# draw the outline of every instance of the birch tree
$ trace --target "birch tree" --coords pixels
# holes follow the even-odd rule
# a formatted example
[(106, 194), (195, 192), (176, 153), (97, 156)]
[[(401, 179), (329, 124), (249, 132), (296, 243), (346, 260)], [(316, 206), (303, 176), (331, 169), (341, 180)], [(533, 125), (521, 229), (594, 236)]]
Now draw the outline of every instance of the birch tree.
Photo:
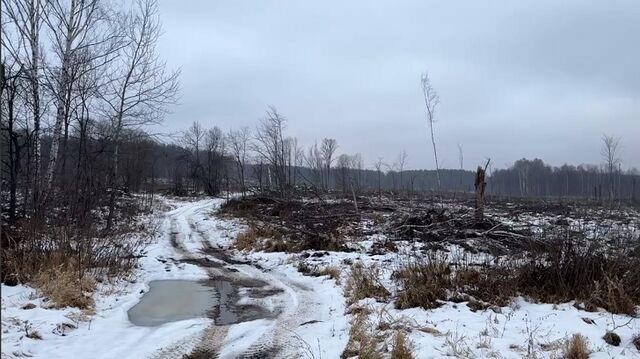
[(428, 125), (429, 125), (431, 141), (433, 146), (433, 150), (436, 168), (436, 172), (438, 189), (441, 189), (441, 184), (437, 151), (436, 145), (433, 125), (436, 120), (435, 119), (436, 109), (440, 101), (437, 92), (433, 87), (429, 78), (428, 73), (425, 72), (421, 78), (422, 89), (426, 108), (426, 117)]
[(101, 3), (97, 0), (47, 0), (45, 11), (47, 15), (44, 19), (46, 24), (50, 30), (53, 46), (53, 52), (58, 64), (48, 69), (48, 85), (54, 98), (56, 112), (50, 152), (45, 179), (45, 195), (51, 193), (54, 176), (59, 158), (63, 157), (60, 148), (63, 125), (68, 122), (69, 110), (74, 79), (73, 69), (81, 58), (80, 53), (102, 42), (97, 35), (108, 23), (105, 13), (101, 7)]
[(331, 167), (334, 160), (333, 157), (338, 147), (337, 140), (329, 138), (324, 138), (321, 145), (320, 151), (323, 159), (324, 165), (326, 172), (326, 190), (329, 190), (331, 186)]
[(166, 63), (159, 58), (156, 52), (156, 46), (161, 34), (157, 0), (138, 0), (130, 14), (123, 15), (120, 23), (123, 43), (118, 52), (118, 59), (114, 62), (107, 91), (102, 95), (112, 127), (113, 153), (110, 178), (111, 188), (111, 195), (107, 228), (111, 228), (115, 201), (115, 193), (118, 177), (119, 145), (120, 137), (124, 128), (131, 127), (140, 127), (147, 124), (160, 122), (163, 115), (167, 112), (169, 104), (175, 103), (179, 87), (178, 83), (179, 71), (167, 71)]
[(251, 133), (249, 127), (243, 127), (237, 130), (230, 130), (227, 136), (229, 146), (229, 150), (234, 159), (240, 186), (244, 194), (246, 189), (245, 182), (245, 171), (247, 159), (251, 138)]
[(3, 50), (7, 52), (27, 70), (27, 76), (29, 84), (30, 105), (33, 125), (33, 132), (31, 136), (33, 144), (32, 149), (34, 177), (32, 192), (34, 208), (39, 203), (39, 184), (40, 156), (41, 102), (40, 88), (41, 60), (40, 37), (43, 20), (43, 7), (40, 0), (2, 0), (2, 17), (6, 19), (6, 23), (14, 34), (15, 38), (11, 39), (9, 33), (4, 30), (1, 38)]
[(621, 163), (619, 156), (620, 137), (618, 138), (604, 134), (603, 133), (602, 140), (601, 155), (605, 163), (609, 178), (609, 198), (613, 200), (615, 191), (614, 190), (615, 184), (614, 177), (614, 173), (616, 169)]

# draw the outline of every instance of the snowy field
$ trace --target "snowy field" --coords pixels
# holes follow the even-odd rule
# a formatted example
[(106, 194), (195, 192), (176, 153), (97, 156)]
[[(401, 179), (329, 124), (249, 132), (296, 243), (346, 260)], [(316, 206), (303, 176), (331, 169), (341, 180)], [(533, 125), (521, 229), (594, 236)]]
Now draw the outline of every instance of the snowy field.
[[(129, 280), (116, 283), (101, 283), (95, 295), (95, 313), (84, 313), (74, 309), (50, 309), (34, 289), (24, 286), (2, 286), (2, 358), (178, 358), (199, 348), (209, 349), (221, 358), (250, 357), (323, 358), (339, 358), (348, 342), (350, 325), (354, 318), (353, 307), (367, 313), (366, 325), (374, 330), (380, 343), (391, 352), (393, 333), (399, 330), (405, 331), (415, 358), (463, 357), (468, 358), (561, 358), (566, 342), (575, 332), (587, 337), (591, 358), (640, 357), (640, 352), (633, 345), (632, 338), (640, 332), (640, 320), (622, 315), (613, 315), (604, 311), (588, 312), (576, 309), (571, 302), (557, 305), (532, 303), (517, 297), (508, 306), (472, 311), (465, 302), (449, 302), (436, 309), (395, 309), (392, 300), (378, 301), (368, 298), (347, 306), (343, 289), (352, 263), (360, 262), (380, 268), (380, 282), (393, 294), (396, 288), (390, 276), (410, 254), (421, 248), (414, 243), (397, 241), (397, 252), (372, 255), (370, 249), (373, 244), (384, 239), (380, 233), (348, 241), (349, 252), (314, 252), (298, 253), (242, 251), (233, 248), (234, 238), (247, 227), (239, 220), (218, 217), (215, 213), (223, 200), (180, 201), (165, 199), (170, 210), (146, 221), (160, 221), (159, 229), (140, 261), (138, 270)], [(250, 296), (247, 289), (240, 288), (239, 304), (251, 304), (265, 307), (274, 316), (227, 325), (216, 325), (215, 319), (203, 318), (185, 320), (152, 327), (138, 327), (129, 322), (127, 312), (149, 289), (148, 283), (153, 280), (168, 279), (204, 280), (227, 272), (183, 259), (203, 259), (218, 263), (234, 275), (263, 281), (276, 290), (274, 294), (257, 299)], [(316, 268), (335, 267), (340, 269), (341, 277), (337, 281), (325, 276), (305, 276), (297, 270), (302, 262)], [(610, 346), (602, 338), (606, 331), (614, 329), (621, 339), (620, 346)], [(447, 256), (465, 256), (463, 249), (450, 245)], [(231, 260), (211, 254), (210, 248), (230, 256)], [(38, 332), (41, 339), (26, 334)]]

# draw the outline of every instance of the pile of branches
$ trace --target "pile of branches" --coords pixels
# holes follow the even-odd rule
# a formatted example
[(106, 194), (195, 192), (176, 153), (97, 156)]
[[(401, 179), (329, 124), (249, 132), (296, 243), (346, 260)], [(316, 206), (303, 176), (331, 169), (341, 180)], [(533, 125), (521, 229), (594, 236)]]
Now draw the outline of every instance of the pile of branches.
[(530, 244), (531, 234), (529, 230), (521, 229), (516, 229), (499, 221), (486, 217), (481, 221), (477, 221), (470, 209), (462, 208), (458, 209), (434, 208), (427, 208), (407, 213), (401, 213), (394, 218), (389, 225), (388, 232), (389, 237), (399, 240), (421, 241), (442, 244), (456, 244), (472, 251), (481, 251), (496, 254), (503, 254), (515, 250), (521, 250)]
[(251, 225), (260, 229), (264, 232), (275, 232), (282, 242), (282, 249), (288, 251), (298, 251), (311, 249), (318, 250), (347, 250), (344, 244), (344, 237), (358, 235), (360, 218), (360, 213), (356, 211), (352, 203), (344, 201), (331, 201), (292, 199), (284, 199), (257, 195), (248, 197), (232, 199), (226, 202), (220, 209), (220, 213), (247, 219)]

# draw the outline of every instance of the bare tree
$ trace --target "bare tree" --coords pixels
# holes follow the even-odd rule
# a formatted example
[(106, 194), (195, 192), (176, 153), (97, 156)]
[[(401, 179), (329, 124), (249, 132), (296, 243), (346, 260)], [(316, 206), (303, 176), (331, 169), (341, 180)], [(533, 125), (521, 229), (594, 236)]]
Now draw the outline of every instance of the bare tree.
[(288, 186), (286, 172), (287, 174), (286, 147), (283, 132), (286, 120), (277, 110), (275, 107), (271, 106), (267, 111), (267, 115), (261, 122), (255, 134), (254, 150), (258, 153), (262, 161), (269, 165), (268, 170), (268, 182), (274, 182), (281, 195), (284, 195)]
[(113, 29), (109, 16), (101, 1), (97, 0), (47, 0), (44, 21), (50, 29), (55, 57), (57, 58), (57, 66), (50, 68), (47, 75), (50, 80), (47, 84), (54, 97), (56, 112), (49, 159), (47, 167), (45, 182), (46, 190), (43, 195), (43, 200), (46, 200), (46, 195), (51, 193), (52, 185), (58, 161), (62, 156), (60, 147), (64, 128), (66, 141), (66, 134), (75, 81), (82, 76), (83, 71), (92, 71), (92, 66), (84, 66), (100, 58), (103, 64), (111, 59), (114, 55), (114, 51), (94, 51), (95, 48), (110, 44), (114, 36), (109, 30)]
[(324, 165), (326, 172), (326, 190), (329, 190), (331, 186), (330, 179), (331, 181), (331, 167), (334, 160), (333, 157), (338, 147), (337, 142), (335, 139), (328, 138), (324, 138), (321, 145), (320, 151), (323, 159)]
[(463, 170), (464, 170), (464, 163), (463, 148), (462, 144), (458, 143), (457, 148), (458, 146), (459, 157), (459, 161), (460, 169)]
[(604, 134), (603, 133), (602, 140), (601, 155), (605, 163), (608, 172), (609, 180), (609, 198), (613, 200), (615, 191), (614, 190), (615, 185), (614, 176), (614, 172), (621, 162), (619, 155), (620, 138), (618, 138)]
[(251, 144), (251, 133), (249, 127), (243, 127), (238, 130), (230, 130), (227, 136), (230, 153), (234, 158), (239, 184), (244, 194), (246, 189), (245, 182), (245, 171), (248, 153), (249, 148)]
[(118, 59), (114, 64), (108, 88), (102, 97), (107, 106), (107, 113), (112, 122), (112, 138), (114, 145), (110, 181), (112, 188), (107, 228), (110, 228), (115, 200), (115, 188), (118, 176), (119, 142), (123, 127), (139, 127), (146, 124), (159, 122), (167, 110), (167, 105), (175, 102), (179, 87), (178, 83), (179, 71), (167, 72), (165, 62), (161, 61), (156, 52), (156, 45), (161, 34), (157, 0), (138, 0), (132, 13), (122, 19), (123, 43), (118, 53)]
[(194, 189), (199, 190), (198, 185), (202, 179), (202, 163), (200, 159), (200, 154), (203, 148), (205, 139), (207, 132), (198, 121), (194, 121), (190, 127), (185, 131), (181, 140), (183, 147), (184, 145), (191, 154), (190, 162), (191, 166), (191, 177), (194, 185)]
[(377, 161), (375, 162), (374, 163), (374, 167), (377, 173), (378, 183), (378, 193), (380, 197), (381, 191), (381, 185), (382, 169), (385, 165), (385, 164), (382, 157), (378, 157)]
[(435, 161), (436, 166), (436, 170), (438, 189), (441, 189), (441, 184), (437, 152), (435, 139), (433, 125), (435, 121), (435, 112), (440, 100), (438, 95), (431, 83), (427, 73), (425, 72), (421, 78), (421, 82), (423, 93), (427, 114), (427, 121), (429, 126)]
[(323, 187), (323, 163), (322, 156), (318, 147), (317, 142), (315, 142), (313, 146), (310, 146), (307, 153), (304, 157), (304, 160), (307, 167), (311, 169), (311, 172), (313, 176), (312, 180), (317, 190), (318, 189)]
[(404, 150), (399, 153), (397, 161), (399, 172), (400, 191), (404, 190), (403, 189), (403, 173), (408, 156), (405, 150)]
[(19, 38), (12, 41), (8, 39), (8, 34), (5, 30), (1, 36), (2, 46), (15, 60), (20, 62), (24, 69), (28, 69), (28, 76), (30, 95), (30, 104), (33, 124), (32, 149), (34, 177), (32, 193), (34, 208), (39, 203), (39, 196), (40, 144), (41, 113), (40, 86), (41, 63), (40, 34), (43, 21), (42, 15), (43, 7), (40, 0), (2, 0), (2, 16), (8, 19), (7, 23), (11, 23), (15, 34)]
[(205, 146), (207, 157), (205, 172), (202, 177), (202, 181), (208, 195), (215, 195), (219, 194), (222, 188), (222, 179), (226, 179), (228, 188), (228, 178), (225, 169), (224, 157), (226, 152), (226, 142), (222, 132), (218, 127), (206, 131)]

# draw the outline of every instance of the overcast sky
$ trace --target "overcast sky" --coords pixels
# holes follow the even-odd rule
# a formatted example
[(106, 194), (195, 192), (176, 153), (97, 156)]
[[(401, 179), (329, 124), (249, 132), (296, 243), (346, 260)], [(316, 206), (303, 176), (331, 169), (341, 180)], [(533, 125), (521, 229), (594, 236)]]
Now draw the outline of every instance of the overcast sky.
[(553, 165), (603, 162), (599, 156), (602, 133), (622, 137), (621, 156), (624, 168), (640, 166), (640, 1), (369, 1), (191, 1), (160, 0), (164, 32), (159, 51), (171, 67), (182, 67), (180, 104), (166, 120), (168, 131), (182, 130), (195, 120), (208, 127), (232, 128), (255, 125), (272, 104), (288, 119), (287, 132), (307, 145), (328, 136), (337, 139), (340, 153), (361, 153), (369, 167), (379, 155), (391, 164), (402, 149), (407, 151), (411, 168), (434, 168), (434, 164), (420, 85), (420, 74), (427, 70), (441, 99), (435, 129), (441, 167), (458, 167), (458, 142), (464, 147), (464, 166), (470, 170), (490, 156), (497, 167), (506, 167), (519, 158), (540, 158)]

